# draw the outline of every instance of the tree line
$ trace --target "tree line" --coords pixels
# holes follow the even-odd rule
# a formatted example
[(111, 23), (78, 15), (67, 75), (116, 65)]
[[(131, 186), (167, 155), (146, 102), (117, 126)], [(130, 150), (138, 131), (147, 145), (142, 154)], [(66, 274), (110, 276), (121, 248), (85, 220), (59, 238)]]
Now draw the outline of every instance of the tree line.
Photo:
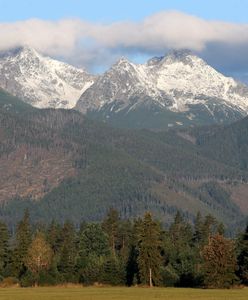
[(174, 222), (166, 229), (148, 212), (141, 218), (133, 220), (121, 220), (118, 211), (111, 208), (101, 223), (90, 223), (82, 222), (78, 229), (69, 220), (63, 224), (52, 222), (46, 226), (42, 224), (31, 225), (28, 211), (26, 211), (22, 219), (17, 225), (14, 234), (10, 234), (8, 228), (4, 222), (0, 222), (0, 285), (11, 283), (19, 283), (22, 287), (40, 285), (53, 285), (69, 283), (88, 285), (96, 284), (123, 285), (129, 286), (136, 285), (196, 287), (225, 288), (240, 284), (248, 285), (248, 225), (244, 232), (232, 239), (225, 237), (223, 225), (210, 215), (203, 217), (198, 212), (193, 225), (185, 221), (179, 212), (175, 215)]

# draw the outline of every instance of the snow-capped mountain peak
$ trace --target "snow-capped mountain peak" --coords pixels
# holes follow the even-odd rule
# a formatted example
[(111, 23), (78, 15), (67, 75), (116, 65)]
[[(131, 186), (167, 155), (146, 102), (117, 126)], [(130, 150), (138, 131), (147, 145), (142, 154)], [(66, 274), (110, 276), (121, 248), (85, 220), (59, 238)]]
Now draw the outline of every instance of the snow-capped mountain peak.
[(34, 106), (41, 108), (49, 107), (62, 108), (70, 108), (74, 107), (77, 101), (83, 92), (93, 84), (95, 77), (87, 73), (85, 70), (76, 68), (67, 64), (42, 55), (32, 48), (28, 46), (25, 46), (10, 50), (0, 54), (0, 87), (6, 90), (12, 94), (21, 98)]
[(120, 57), (114, 65), (115, 66), (126, 64), (130, 64), (130, 62), (126, 57), (122, 56), (123, 57)]
[(147, 62), (147, 66), (149, 66), (158, 65), (164, 58), (164, 56), (159, 56), (161, 57), (154, 57), (148, 60)]
[[(202, 59), (194, 54), (193, 53), (192, 51), (188, 50), (174, 50), (168, 53), (168, 55), (158, 58), (153, 58), (147, 62), (147, 65), (156, 65), (160, 68), (166, 67), (169, 68), (174, 65), (179, 65), (182, 67), (180, 68), (185, 68), (189, 67), (193, 68), (193, 67), (201, 69), (203, 67), (207, 65), (207, 63)], [(151, 64), (150, 61), (155, 61), (156, 63)]]
[(28, 45), (23, 45), (25, 46), (21, 46), (19, 49), (19, 53), (22, 55), (31, 56), (33, 55), (34, 56), (40, 56), (40, 54), (33, 48)]
[(226, 77), (207, 64), (204, 60), (187, 50), (178, 50), (176, 51), (171, 51), (167, 56), (151, 58), (146, 64), (135, 64), (124, 58), (122, 58), (97, 80), (81, 97), (76, 106), (80, 110), (84, 112), (97, 111), (105, 110), (104, 114), (108, 115), (107, 110), (118, 113), (122, 111), (126, 114), (140, 107), (157, 107), (157, 111), (161, 109), (186, 115), (190, 119), (196, 118), (194, 111), (199, 110), (203, 111), (212, 118), (217, 120), (217, 112), (220, 121), (228, 119), (230, 114), (239, 116), (248, 114), (248, 88), (244, 85), (238, 83), (232, 78)]
[(198, 56), (195, 56), (191, 50), (186, 49), (182, 49), (180, 50), (171, 50), (165, 57), (164, 55), (164, 59), (168, 62), (170, 61), (172, 63), (178, 61), (185, 62), (189, 61), (193, 58), (195, 58)]
[(248, 111), (248, 90), (245, 85), (240, 84), (230, 77), (226, 77), (210, 66), (201, 58), (189, 52), (184, 51), (182, 52), (175, 51), (162, 59), (156, 68), (150, 71), (155, 75), (156, 85), (159, 90), (165, 91), (175, 100), (171, 110), (182, 110), (187, 109), (188, 105), (200, 104), (205, 103), (206, 98), (212, 98), (224, 100), (228, 106), (228, 104), (237, 106), (240, 110)]
[(120, 73), (127, 72), (132, 73), (136, 66), (126, 58), (125, 57), (121, 57), (110, 69), (109, 72), (122, 72)]
[(152, 58), (143, 64), (136, 64), (123, 57), (118, 60), (112, 67), (100, 76), (89, 75), (84, 69), (79, 69), (64, 63), (42, 55), (32, 48), (25, 46), (0, 53), (0, 87), (14, 95), (37, 107), (72, 108), (74, 107), (84, 113), (102, 114), (108, 120), (112, 116), (117, 120), (120, 114), (127, 116), (138, 111), (143, 112), (136, 114), (140, 117), (145, 112), (146, 117), (154, 114), (154, 122), (157, 122), (157, 115), (164, 115), (173, 119), (181, 116), (175, 123), (182, 124), (182, 118), (186, 124), (189, 119), (191, 124), (207, 120), (222, 122), (226, 120), (234, 120), (248, 114), (248, 87), (237, 82), (232, 78), (225, 76), (207, 64), (204, 60), (187, 50), (180, 50), (172, 51), (166, 56)]

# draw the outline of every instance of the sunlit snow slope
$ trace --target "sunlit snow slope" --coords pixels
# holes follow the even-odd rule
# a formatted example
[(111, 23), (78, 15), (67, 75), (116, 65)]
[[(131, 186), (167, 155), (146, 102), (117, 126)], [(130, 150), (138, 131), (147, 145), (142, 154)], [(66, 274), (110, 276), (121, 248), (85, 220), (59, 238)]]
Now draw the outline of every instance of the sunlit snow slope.
[(49, 107), (60, 108), (70, 108), (74, 107), (77, 101), (83, 92), (93, 84), (95, 77), (89, 74), (82, 69), (78, 69), (65, 63), (57, 61), (48, 57), (43, 56), (33, 49), (26, 46), (0, 54), (0, 87), (12, 94), (19, 97), (36, 107), (41, 108)]

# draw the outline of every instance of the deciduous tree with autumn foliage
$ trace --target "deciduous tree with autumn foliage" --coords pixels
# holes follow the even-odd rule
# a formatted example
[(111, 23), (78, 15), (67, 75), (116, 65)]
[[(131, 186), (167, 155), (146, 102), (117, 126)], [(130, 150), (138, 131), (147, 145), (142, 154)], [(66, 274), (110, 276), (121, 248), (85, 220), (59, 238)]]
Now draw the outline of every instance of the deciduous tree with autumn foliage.
[(237, 279), (235, 272), (237, 269), (237, 259), (236, 259), (234, 242), (225, 238), (222, 234), (217, 234), (209, 237), (208, 244), (202, 249), (203, 262), (204, 272), (205, 270), (204, 282), (207, 287), (218, 288), (225, 288), (229, 287), (234, 284)]

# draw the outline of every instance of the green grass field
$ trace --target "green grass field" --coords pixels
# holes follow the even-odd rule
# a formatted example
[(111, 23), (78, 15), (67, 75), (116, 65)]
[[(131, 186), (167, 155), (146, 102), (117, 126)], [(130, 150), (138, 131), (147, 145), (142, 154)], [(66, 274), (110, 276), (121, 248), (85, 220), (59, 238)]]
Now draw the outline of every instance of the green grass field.
[(243, 289), (223, 290), (213, 290), (191, 289), (161, 288), (109, 288), (93, 287), (71, 288), (58, 287), (54, 288), (0, 288), (0, 300), (53, 300), (57, 299), (66, 300), (129, 300), (184, 300), (230, 300), (248, 300), (248, 288)]

